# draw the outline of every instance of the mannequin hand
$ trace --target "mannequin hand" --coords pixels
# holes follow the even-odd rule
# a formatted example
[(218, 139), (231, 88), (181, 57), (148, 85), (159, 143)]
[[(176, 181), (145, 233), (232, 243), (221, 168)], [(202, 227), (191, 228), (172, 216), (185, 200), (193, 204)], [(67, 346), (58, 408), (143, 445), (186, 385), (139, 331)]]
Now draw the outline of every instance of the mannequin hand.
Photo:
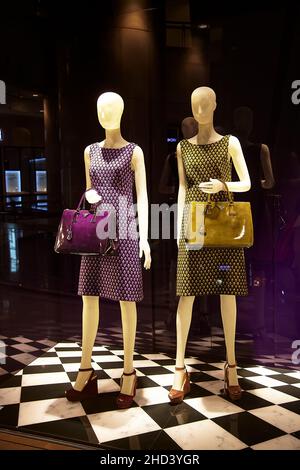
[(144, 241), (140, 240), (139, 245), (139, 256), (141, 259), (144, 253), (145, 260), (144, 261), (144, 268), (148, 270), (149, 269), (150, 269), (151, 264), (151, 260), (150, 247), (148, 241)]
[(85, 197), (87, 201), (91, 204), (97, 203), (101, 201), (101, 197), (95, 189), (88, 189), (85, 193)]
[(211, 177), (209, 182), (204, 182), (199, 184), (199, 187), (203, 192), (211, 194), (216, 193), (225, 189), (223, 183), (217, 179), (213, 179)]

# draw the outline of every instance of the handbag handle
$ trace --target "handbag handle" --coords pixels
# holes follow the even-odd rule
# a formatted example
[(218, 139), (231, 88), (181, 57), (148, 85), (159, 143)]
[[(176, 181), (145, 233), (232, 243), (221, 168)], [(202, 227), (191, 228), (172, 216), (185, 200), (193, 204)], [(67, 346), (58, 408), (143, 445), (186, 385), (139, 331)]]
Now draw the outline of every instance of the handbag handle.
[[(231, 204), (233, 205), (234, 204), (234, 200), (232, 195), (230, 191), (229, 190), (228, 186), (226, 182), (220, 179), (218, 179), (224, 186), (225, 187), (225, 191), (227, 194), (228, 199), (230, 203)], [(208, 204), (212, 204), (212, 202), (215, 202), (211, 200), (211, 196), (212, 196), (209, 192), (208, 197)]]
[[(93, 189), (91, 188), (87, 188), (82, 195), (76, 209), (76, 212), (79, 212), (81, 208), (81, 207), (83, 203), (83, 209), (85, 209), (85, 202), (86, 198), (85, 195), (88, 190)], [(96, 211), (97, 205), (101, 203), (102, 199), (101, 195), (98, 203), (93, 203), (94, 207), (94, 212)]]

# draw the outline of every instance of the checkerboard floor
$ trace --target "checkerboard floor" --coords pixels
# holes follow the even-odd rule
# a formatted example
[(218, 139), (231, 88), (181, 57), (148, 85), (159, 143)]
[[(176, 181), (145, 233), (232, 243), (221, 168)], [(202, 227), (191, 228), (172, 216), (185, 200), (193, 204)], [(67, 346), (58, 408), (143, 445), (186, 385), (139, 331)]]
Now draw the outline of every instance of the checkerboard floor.
[(108, 449), (157, 449), (168, 450), (183, 449), (190, 450), (213, 449), (300, 449), (300, 372), (281, 368), (256, 366), (245, 364), (237, 370), (244, 390), (243, 398), (238, 402), (233, 403), (220, 394), (223, 384), (223, 362), (205, 362), (196, 357), (188, 357), (186, 361), (192, 382), (191, 391), (182, 404), (174, 407), (169, 404), (167, 395), (171, 385), (175, 359), (163, 353), (136, 352), (134, 358), (138, 376), (138, 387), (133, 407), (127, 410), (116, 410), (115, 400), (119, 390), (119, 381), (123, 365), (123, 350), (107, 346), (95, 346), (93, 353), (93, 366), (98, 376), (99, 397), (75, 403), (68, 402), (64, 397), (64, 390), (74, 382), (80, 361), (81, 349), (77, 342), (60, 342), (16, 374), (0, 383), (0, 426), (8, 428), (16, 428), (22, 431), (73, 441), (86, 443)]
[(38, 357), (45, 353), (48, 349), (57, 343), (47, 338), (38, 339), (32, 339), (24, 336), (8, 337), (0, 334), (0, 379), (2, 380), (8, 374), (12, 374), (17, 372), (33, 361)]

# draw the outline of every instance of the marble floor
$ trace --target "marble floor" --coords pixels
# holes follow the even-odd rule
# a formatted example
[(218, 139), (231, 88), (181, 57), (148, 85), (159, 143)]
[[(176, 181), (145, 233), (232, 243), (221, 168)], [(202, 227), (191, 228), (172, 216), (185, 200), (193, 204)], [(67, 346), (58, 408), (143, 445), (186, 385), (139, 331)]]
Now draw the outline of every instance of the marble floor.
[(0, 427), (82, 443), (106, 449), (126, 449), (195, 450), (290, 449), (300, 450), (300, 371), (276, 367), (242, 363), (238, 368), (239, 381), (244, 391), (240, 401), (233, 403), (222, 394), (223, 382), (223, 363), (197, 357), (188, 357), (186, 361), (192, 384), (190, 393), (182, 404), (175, 406), (169, 405), (167, 393), (171, 386), (175, 360), (165, 353), (147, 353), (140, 345), (135, 353), (134, 362), (138, 377), (138, 387), (132, 408), (125, 410), (116, 410), (115, 400), (118, 393), (123, 364), (123, 350), (116, 346), (95, 346), (93, 353), (93, 367), (97, 374), (99, 395), (95, 398), (73, 403), (68, 402), (63, 393), (75, 380), (81, 356), (81, 348), (77, 342), (65, 341), (57, 344), (17, 373), (6, 377), (0, 384)]

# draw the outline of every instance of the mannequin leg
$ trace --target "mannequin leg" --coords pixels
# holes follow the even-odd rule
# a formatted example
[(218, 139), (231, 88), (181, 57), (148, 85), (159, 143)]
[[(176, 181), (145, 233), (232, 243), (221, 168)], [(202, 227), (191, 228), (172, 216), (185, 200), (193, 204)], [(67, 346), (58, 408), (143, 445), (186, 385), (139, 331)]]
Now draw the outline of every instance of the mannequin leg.
[[(82, 296), (83, 305), (82, 316), (82, 356), (81, 361), (80, 368), (91, 368), (91, 360), (92, 352), (98, 328), (99, 318), (99, 296)], [(74, 387), (74, 389), (80, 391), (83, 387), (91, 372), (78, 372), (78, 373)]]
[[(184, 367), (184, 361), (186, 345), (190, 327), (192, 315), (192, 310), (195, 297), (193, 296), (181, 296), (178, 305), (176, 322), (177, 340), (176, 363), (176, 367)], [(182, 386), (183, 379), (185, 371), (175, 371), (173, 386), (174, 390), (181, 390)]]
[[(237, 311), (236, 306), (236, 297), (233, 295), (220, 295), (221, 307), (221, 313), (224, 333), (226, 349), (227, 356), (227, 360), (229, 364), (236, 364), (235, 349), (235, 344), (236, 322)], [(229, 385), (238, 385), (237, 371), (236, 368), (228, 368), (229, 378)]]
[[(124, 355), (124, 373), (130, 373), (134, 370), (133, 363), (133, 357), (135, 341), (137, 320), (137, 311), (135, 302), (127, 301), (120, 301), (120, 305), (122, 322), (123, 339)], [(122, 393), (127, 395), (131, 395), (135, 376), (133, 375), (131, 376), (123, 376), (123, 380)]]

